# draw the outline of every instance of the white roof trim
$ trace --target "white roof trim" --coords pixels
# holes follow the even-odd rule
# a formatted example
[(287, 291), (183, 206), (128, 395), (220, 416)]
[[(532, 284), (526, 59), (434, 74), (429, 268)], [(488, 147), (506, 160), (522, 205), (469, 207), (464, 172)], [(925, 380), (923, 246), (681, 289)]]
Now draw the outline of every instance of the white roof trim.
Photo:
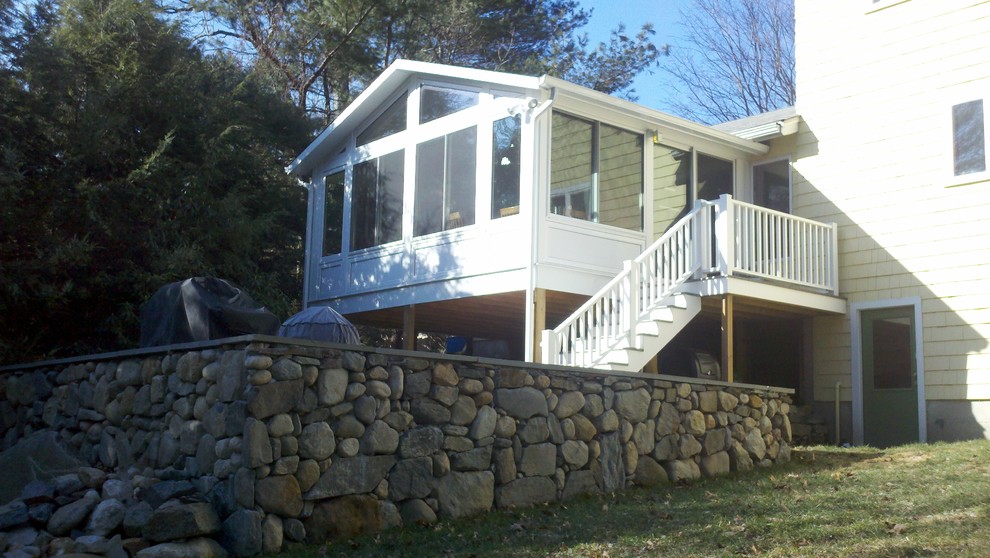
[(371, 112), (387, 100), (399, 85), (412, 76), (418, 75), (484, 83), (510, 88), (527, 89), (534, 92), (556, 90), (557, 94), (588, 103), (605, 111), (610, 111), (643, 121), (647, 127), (665, 128), (696, 137), (725, 144), (746, 153), (757, 155), (767, 153), (768, 147), (756, 141), (671, 115), (551, 76), (536, 77), (438, 64), (405, 60), (398, 60), (387, 68), (286, 168), (287, 172), (301, 176), (307, 175), (325, 158), (330, 155), (329, 149), (340, 143), (331, 141), (331, 137), (350, 132), (361, 120), (357, 115)]
[(285, 168), (288, 173), (303, 175), (311, 171), (316, 165), (321, 156), (327, 156), (322, 151), (328, 148), (326, 142), (342, 124), (350, 119), (352, 115), (364, 109), (368, 103), (378, 104), (386, 100), (379, 97), (391, 95), (393, 88), (411, 76), (418, 74), (455, 79), (496, 84), (512, 88), (539, 89), (539, 78), (492, 71), (407, 60), (397, 60), (383, 71), (354, 101), (345, 108), (323, 132)]

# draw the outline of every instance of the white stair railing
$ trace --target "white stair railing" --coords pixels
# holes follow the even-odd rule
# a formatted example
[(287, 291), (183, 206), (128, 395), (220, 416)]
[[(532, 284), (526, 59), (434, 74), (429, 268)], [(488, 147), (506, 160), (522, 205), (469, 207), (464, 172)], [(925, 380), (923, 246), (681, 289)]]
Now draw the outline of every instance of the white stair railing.
[(710, 235), (712, 214), (710, 202), (702, 202), (692, 211), (676, 223), (650, 247), (634, 260), (627, 261), (622, 272), (614, 278), (567, 319), (553, 330), (544, 330), (542, 341), (542, 355), (544, 363), (580, 366), (593, 366), (599, 363), (611, 349), (636, 346), (635, 327), (642, 314), (651, 310), (669, 296), (675, 294), (677, 286), (692, 278), (708, 258), (704, 246), (711, 246), (709, 242), (697, 242)]
[(822, 223), (735, 200), (728, 194), (715, 201), (699, 201), (694, 209), (675, 224), (637, 258), (626, 262), (622, 271), (554, 330), (544, 330), (542, 336), (542, 358), (544, 363), (590, 367), (603, 363), (612, 349), (640, 348), (636, 332), (638, 322), (651, 311), (666, 304), (686, 281), (708, 277), (742, 275), (761, 278), (838, 294), (837, 226), (833, 223)]

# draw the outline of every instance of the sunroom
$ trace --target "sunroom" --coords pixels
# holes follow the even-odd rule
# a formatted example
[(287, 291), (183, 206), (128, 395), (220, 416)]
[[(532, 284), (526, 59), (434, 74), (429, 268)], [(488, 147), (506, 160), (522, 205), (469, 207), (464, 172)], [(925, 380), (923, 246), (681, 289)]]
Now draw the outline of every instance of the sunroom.
[[(741, 294), (739, 308), (796, 315), (839, 310), (833, 274), (834, 229), (826, 226), (806, 235), (787, 212), (737, 201), (767, 198), (766, 192), (787, 187), (786, 168), (754, 174), (752, 161), (767, 152), (767, 146), (547, 76), (532, 77), (400, 60), (384, 71), (288, 168), (308, 185), (309, 202), (304, 304), (330, 304), (354, 322), (403, 330), (404, 345), (411, 349), (417, 330), (470, 338), (478, 355), (589, 366), (622, 367), (597, 353), (640, 345), (628, 307), (621, 314), (576, 318), (571, 316), (660, 240), (668, 253), (651, 259), (654, 272), (671, 266), (674, 252), (698, 256), (673, 296), (675, 306), (688, 296), (699, 308), (677, 330), (709, 313), (729, 295)], [(748, 270), (726, 264), (724, 247), (760, 244), (750, 263), (764, 268)], [(624, 341), (591, 341), (588, 327), (618, 326), (621, 319), (633, 328)], [(576, 329), (549, 339), (558, 354), (545, 351), (545, 331), (565, 323), (570, 315)], [(788, 281), (776, 268), (803, 269), (819, 279)], [(645, 366), (630, 361), (624, 369), (650, 369), (658, 362), (650, 344)], [(596, 304), (618, 308), (631, 302), (630, 292)], [(747, 219), (743, 236), (724, 237), (727, 222), (742, 224)], [(818, 253), (810, 256), (801, 246), (816, 242)], [(638, 312), (657, 313), (659, 308), (639, 308)], [(580, 356), (594, 346), (595, 357)]]

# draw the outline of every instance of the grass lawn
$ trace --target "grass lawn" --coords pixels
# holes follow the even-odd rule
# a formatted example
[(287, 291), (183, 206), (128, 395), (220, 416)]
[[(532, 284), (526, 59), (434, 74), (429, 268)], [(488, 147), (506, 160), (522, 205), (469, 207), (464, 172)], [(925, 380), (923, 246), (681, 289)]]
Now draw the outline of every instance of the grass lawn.
[(429, 527), (406, 528), (318, 547), (300, 547), (279, 556), (334, 558), (340, 556), (574, 557), (607, 558), (646, 556), (706, 557), (715, 556), (853, 556), (857, 557), (932, 556), (990, 556), (990, 441), (947, 444), (915, 445), (889, 449), (812, 447), (795, 449), (792, 462), (786, 466), (701, 481), (689, 486), (667, 486), (520, 510), (494, 513), (468, 520), (445, 521)]

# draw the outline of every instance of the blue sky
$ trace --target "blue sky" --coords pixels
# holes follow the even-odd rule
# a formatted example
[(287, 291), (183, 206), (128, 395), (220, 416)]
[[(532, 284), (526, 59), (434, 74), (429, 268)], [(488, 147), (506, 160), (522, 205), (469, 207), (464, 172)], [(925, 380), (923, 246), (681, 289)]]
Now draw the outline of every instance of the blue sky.
[[(596, 45), (607, 40), (611, 31), (620, 23), (624, 23), (628, 32), (638, 32), (644, 23), (652, 22), (656, 33), (654, 39), (656, 44), (661, 45), (667, 43), (676, 47), (678, 43), (680, 13), (683, 8), (690, 4), (690, 0), (579, 0), (584, 9), (593, 10), (589, 23), (583, 30), (588, 33), (591, 43)], [(638, 77), (634, 85), (640, 104), (661, 110), (669, 109), (667, 102), (668, 89), (664, 87), (665, 76), (655, 67), (652, 75), (645, 72)]]

